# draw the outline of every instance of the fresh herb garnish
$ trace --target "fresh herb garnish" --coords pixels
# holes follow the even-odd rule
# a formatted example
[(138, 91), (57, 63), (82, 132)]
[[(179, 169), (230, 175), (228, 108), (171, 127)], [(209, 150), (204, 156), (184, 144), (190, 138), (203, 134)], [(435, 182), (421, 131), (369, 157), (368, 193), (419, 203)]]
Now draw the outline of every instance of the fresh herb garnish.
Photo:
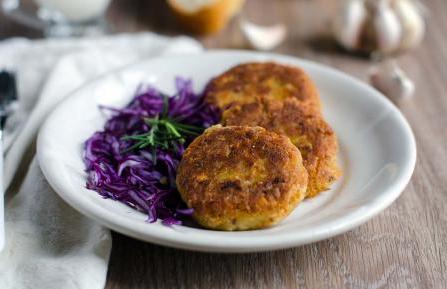
[(124, 140), (129, 140), (136, 141), (136, 143), (129, 147), (126, 151), (138, 149), (151, 148), (154, 156), (154, 161), (156, 158), (156, 149), (161, 148), (167, 150), (177, 150), (180, 144), (184, 143), (188, 137), (200, 135), (204, 130), (204, 127), (195, 126), (178, 122), (176, 119), (170, 118), (168, 114), (169, 110), (169, 102), (166, 95), (164, 98), (164, 108), (161, 117), (158, 115), (152, 118), (143, 118), (144, 122), (150, 127), (149, 131), (145, 133), (134, 135), (127, 135), (121, 138)]

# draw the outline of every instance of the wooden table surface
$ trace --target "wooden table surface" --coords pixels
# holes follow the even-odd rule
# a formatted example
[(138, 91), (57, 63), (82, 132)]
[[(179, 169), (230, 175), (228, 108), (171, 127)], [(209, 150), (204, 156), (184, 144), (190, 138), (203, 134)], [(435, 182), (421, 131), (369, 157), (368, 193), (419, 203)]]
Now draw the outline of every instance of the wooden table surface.
[[(292, 249), (266, 253), (248, 254), (212, 254), (183, 251), (147, 244), (115, 233), (106, 289), (177, 288), (354, 288), (447, 288), (447, 67), (447, 0), (427, 0), (426, 4), (430, 10), (428, 33), (422, 45), (418, 49), (398, 58), (398, 62), (415, 81), (417, 89), (414, 99), (399, 106), (409, 121), (417, 138), (418, 158), (416, 169), (410, 183), (399, 199), (386, 210), (367, 223), (347, 233), (331, 239)], [(330, 0), (248, 0), (244, 10), (245, 16), (259, 23), (286, 22), (290, 31), (288, 40), (275, 51), (317, 61), (338, 68), (365, 81), (371, 62), (366, 59), (352, 56), (338, 51), (328, 36), (330, 25), (328, 19), (332, 12), (336, 1)], [(116, 32), (150, 30), (171, 35), (182, 33), (163, 1), (120, 0), (114, 2), (107, 15)], [(207, 48), (242, 48), (246, 45), (236, 23), (231, 23), (226, 30), (213, 37), (200, 39)], [(12, 36), (40, 37), (40, 33), (10, 22), (0, 15), (0, 39)]]

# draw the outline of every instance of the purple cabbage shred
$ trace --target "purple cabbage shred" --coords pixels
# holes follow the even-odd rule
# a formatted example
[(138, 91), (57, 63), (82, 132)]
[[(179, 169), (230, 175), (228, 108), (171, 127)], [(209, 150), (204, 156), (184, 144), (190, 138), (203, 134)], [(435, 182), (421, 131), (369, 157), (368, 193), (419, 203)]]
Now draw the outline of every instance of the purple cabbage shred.
[[(123, 140), (122, 136), (140, 134), (149, 131), (150, 127), (142, 119), (154, 117), (163, 113), (165, 95), (153, 88), (140, 89), (129, 105), (122, 109), (104, 107), (100, 108), (110, 114), (110, 118), (106, 123), (103, 131), (96, 132), (85, 142), (84, 159), (88, 176), (86, 186), (89, 190), (93, 190), (105, 198), (109, 198), (118, 201), (147, 214), (149, 222), (154, 222), (159, 219), (166, 225), (181, 224), (193, 211), (187, 208), (181, 199), (175, 185), (176, 170), (185, 149), (193, 139), (189, 139), (176, 150), (157, 149), (157, 153), (153, 154), (151, 148), (136, 150), (128, 150), (134, 143), (130, 140)], [(216, 108), (208, 105), (203, 101), (203, 95), (194, 93), (191, 80), (176, 78), (177, 93), (173, 96), (168, 98), (169, 117), (183, 123), (208, 128), (219, 121), (219, 113)], [(157, 160), (152, 159), (154, 154)]]

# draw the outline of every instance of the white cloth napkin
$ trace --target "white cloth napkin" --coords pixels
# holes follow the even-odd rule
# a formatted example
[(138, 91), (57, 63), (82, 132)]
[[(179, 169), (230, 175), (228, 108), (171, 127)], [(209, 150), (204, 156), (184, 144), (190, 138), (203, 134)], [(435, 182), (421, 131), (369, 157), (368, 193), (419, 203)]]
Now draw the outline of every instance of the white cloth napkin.
[[(29, 165), (25, 179), (18, 192), (8, 191), (6, 201), (6, 245), (0, 256), (0, 289), (40, 288), (53, 289), (97, 289), (104, 287), (111, 244), (110, 231), (81, 215), (64, 203), (50, 187), (45, 180), (35, 159)], [(99, 38), (32, 41), (21, 39), (11, 40), (0, 43), (0, 68), (13, 69), (17, 74), (20, 103), (18, 112), (8, 120), (5, 136), (5, 162), (4, 183), (6, 188), (16, 175), (24, 172), (17, 171), (25, 153), (32, 145), (39, 127), (55, 105), (72, 91), (84, 83), (110, 70), (147, 58), (166, 54), (195, 53), (202, 51), (201, 45), (192, 39), (184, 37), (169, 38), (147, 33), (112, 36)]]

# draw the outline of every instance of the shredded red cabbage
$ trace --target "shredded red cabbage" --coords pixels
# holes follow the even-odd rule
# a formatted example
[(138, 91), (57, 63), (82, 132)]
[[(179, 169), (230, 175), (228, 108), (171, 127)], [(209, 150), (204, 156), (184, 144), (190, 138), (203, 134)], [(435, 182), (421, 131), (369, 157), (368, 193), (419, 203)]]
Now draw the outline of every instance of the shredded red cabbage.
[[(122, 109), (104, 107), (100, 109), (111, 113), (111, 117), (106, 123), (103, 131), (96, 132), (85, 142), (84, 159), (88, 175), (86, 187), (97, 192), (102, 196), (121, 202), (137, 210), (147, 213), (149, 222), (154, 222), (160, 218), (165, 225), (179, 224), (193, 212), (182, 201), (176, 188), (175, 180), (177, 167), (185, 148), (193, 139), (188, 139), (184, 144), (180, 144), (177, 150), (170, 150), (158, 149), (154, 155), (150, 149), (128, 150), (132, 145), (132, 141), (124, 140), (122, 136), (140, 134), (149, 131), (150, 127), (143, 119), (149, 117), (155, 117), (163, 113), (165, 96), (155, 88), (139, 89), (139, 91), (129, 105)], [(182, 123), (206, 128), (219, 122), (219, 113), (217, 109), (206, 104), (203, 100), (203, 95), (194, 93), (191, 80), (176, 78), (177, 93), (173, 96), (168, 98), (168, 116)]]

